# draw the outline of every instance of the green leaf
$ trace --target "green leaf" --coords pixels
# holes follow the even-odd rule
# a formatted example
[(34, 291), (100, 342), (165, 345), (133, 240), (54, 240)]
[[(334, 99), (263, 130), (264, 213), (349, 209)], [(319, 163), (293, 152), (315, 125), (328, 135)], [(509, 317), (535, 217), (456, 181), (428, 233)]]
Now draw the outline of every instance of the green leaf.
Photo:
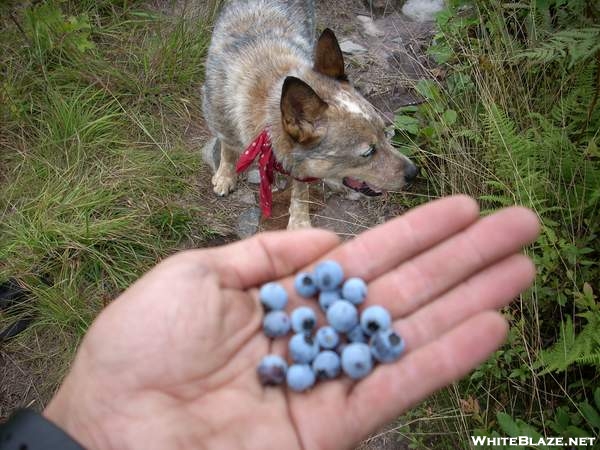
[(427, 54), (432, 57), (437, 64), (442, 64), (446, 63), (450, 60), (453, 55), (453, 51), (451, 47), (444, 43), (439, 43), (434, 45), (433, 45), (427, 50)]
[(566, 431), (567, 436), (574, 437), (590, 437), (590, 433), (578, 427), (574, 426), (569, 426)]
[(584, 402), (579, 405), (583, 416), (584, 416), (587, 421), (593, 428), (600, 429), (600, 415), (596, 409), (591, 406), (588, 402)]
[(410, 157), (414, 155), (416, 150), (415, 146), (411, 145), (402, 145), (397, 147), (397, 150), (402, 154), (408, 157)]
[(405, 115), (398, 115), (395, 119), (395, 125), (397, 129), (401, 131), (405, 131), (414, 135), (418, 134), (419, 129), (418, 124), (419, 126), (419, 121), (413, 117)]
[(429, 139), (431, 139), (435, 136), (436, 132), (436, 129), (432, 126), (427, 126), (422, 129), (421, 132), (423, 136)]
[(594, 401), (597, 409), (598, 408), (600, 411), (600, 388), (596, 388), (594, 392)]
[(556, 424), (559, 425), (561, 430), (564, 430), (569, 426), (570, 422), (569, 415), (565, 407), (559, 407), (556, 411), (555, 417), (556, 421)]
[(520, 427), (517, 424), (511, 417), (511, 416), (507, 414), (502, 412), (498, 412), (497, 415), (498, 424), (500, 425), (501, 429), (511, 437), (519, 436), (521, 433)]
[(417, 112), (419, 109), (419, 107), (415, 105), (406, 105), (408, 106), (403, 106), (399, 108), (395, 111), (396, 113), (405, 112)]
[(451, 126), (455, 123), (457, 119), (457, 112), (451, 109), (449, 109), (444, 112), (443, 117), (444, 120), (446, 124), (447, 125)]
[(464, 73), (458, 72), (459, 73), (454, 73), (448, 76), (446, 80), (448, 91), (452, 94), (464, 93), (475, 88), (475, 85), (470, 76)]
[(415, 88), (419, 94), (426, 98), (430, 100), (439, 100), (441, 96), (440, 91), (438, 85), (434, 81), (430, 80), (424, 80), (419, 81), (415, 86)]

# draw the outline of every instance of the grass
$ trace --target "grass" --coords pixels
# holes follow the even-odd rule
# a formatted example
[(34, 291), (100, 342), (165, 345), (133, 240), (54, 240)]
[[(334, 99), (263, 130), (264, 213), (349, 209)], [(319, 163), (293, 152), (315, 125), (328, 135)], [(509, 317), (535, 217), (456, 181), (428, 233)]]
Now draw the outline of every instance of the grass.
[[(203, 213), (202, 200), (194, 186), (201, 170), (199, 153), (186, 139), (190, 127), (200, 120), (199, 93), (210, 30), (206, 10), (154, 11), (134, 2), (47, 2), (24, 9), (16, 3), (1, 6), (0, 57), (1, 86), (0, 163), (0, 281), (13, 277), (33, 293), (30, 308), (35, 311), (36, 322), (25, 334), (5, 345), (13, 356), (41, 367), (37, 373), (46, 372), (39, 396), (46, 399), (55, 387), (92, 319), (103, 306), (160, 259), (184, 246), (200, 246), (214, 234)], [(0, 329), (15, 320), (13, 314), (0, 317)], [(12, 406), (3, 404), (0, 409), (1, 416)], [(5, 371), (6, 381), (13, 376)]]

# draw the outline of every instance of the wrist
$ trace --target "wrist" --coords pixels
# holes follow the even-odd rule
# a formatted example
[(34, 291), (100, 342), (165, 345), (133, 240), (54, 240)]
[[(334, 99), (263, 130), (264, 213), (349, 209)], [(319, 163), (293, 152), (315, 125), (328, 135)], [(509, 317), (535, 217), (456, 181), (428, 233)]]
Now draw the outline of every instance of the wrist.
[(46, 407), (42, 413), (45, 418), (59, 427), (71, 436), (87, 449), (91, 450), (94, 449), (107, 448), (107, 446), (101, 446), (98, 437), (99, 433), (94, 430), (95, 422), (91, 417), (92, 412), (86, 409), (86, 403), (81, 394), (83, 392), (69, 389), (68, 382), (68, 378)]
[(68, 406), (63, 402), (60, 394), (61, 388), (42, 412), (42, 415), (49, 421), (63, 430), (83, 445), (87, 449), (92, 448), (86, 438), (84, 430), (72, 418), (77, 415), (69, 410)]

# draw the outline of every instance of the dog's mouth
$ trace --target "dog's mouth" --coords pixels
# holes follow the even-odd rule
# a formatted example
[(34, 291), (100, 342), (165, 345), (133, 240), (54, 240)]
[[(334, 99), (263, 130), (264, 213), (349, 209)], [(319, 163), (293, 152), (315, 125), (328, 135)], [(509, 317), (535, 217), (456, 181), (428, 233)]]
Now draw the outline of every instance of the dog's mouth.
[(374, 187), (363, 181), (358, 180), (350, 177), (344, 177), (342, 181), (345, 186), (355, 191), (367, 196), (373, 197), (382, 195), (382, 191)]

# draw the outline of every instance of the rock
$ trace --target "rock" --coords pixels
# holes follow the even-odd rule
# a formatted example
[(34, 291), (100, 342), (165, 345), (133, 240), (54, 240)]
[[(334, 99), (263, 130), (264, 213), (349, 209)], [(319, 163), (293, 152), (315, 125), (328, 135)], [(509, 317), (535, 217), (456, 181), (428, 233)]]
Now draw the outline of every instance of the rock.
[(215, 137), (213, 137), (205, 144), (202, 150), (202, 159), (205, 164), (209, 165), (215, 173), (220, 163), (220, 141)]
[(385, 33), (377, 27), (377, 26), (373, 21), (371, 17), (358, 15), (357, 17), (358, 21), (362, 24), (364, 31), (367, 35), (374, 37), (382, 37)]
[(248, 205), (256, 205), (255, 195), (253, 191), (250, 190), (244, 186), (239, 186), (238, 184), (238, 189), (231, 194), (230, 195), (232, 200), (241, 204)]
[(435, 14), (443, 10), (445, 5), (443, 0), (407, 0), (402, 9), (403, 14), (415, 21), (420, 22), (435, 21)]
[(253, 184), (260, 184), (260, 177), (259, 170), (255, 168), (254, 169), (250, 169), (247, 174), (247, 182)]
[(261, 212), (260, 208), (256, 207), (252, 207), (243, 211), (239, 216), (236, 231), (237, 236), (241, 239), (247, 238), (257, 233), (260, 220), (261, 216)]
[(364, 0), (364, 4), (371, 13), (381, 14), (392, 11), (398, 6), (399, 2), (398, 0)]
[(340, 47), (343, 53), (351, 55), (363, 53), (367, 52), (367, 49), (359, 44), (357, 44), (350, 40), (345, 40), (340, 43)]

